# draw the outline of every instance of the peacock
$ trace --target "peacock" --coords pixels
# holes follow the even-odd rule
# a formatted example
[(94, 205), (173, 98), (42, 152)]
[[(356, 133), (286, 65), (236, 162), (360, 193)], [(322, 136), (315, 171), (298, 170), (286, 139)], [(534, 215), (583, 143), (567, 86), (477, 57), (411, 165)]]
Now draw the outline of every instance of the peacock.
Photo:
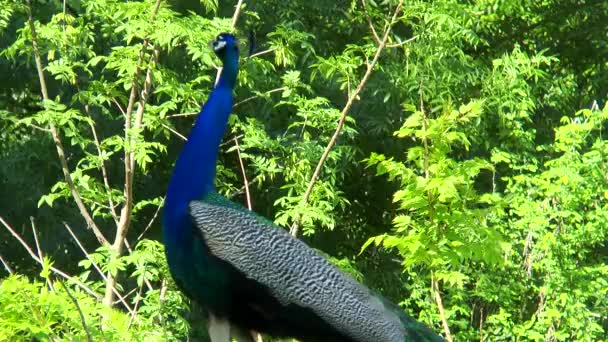
[(290, 236), (286, 231), (275, 226), (268, 220), (223, 197), (215, 191), (214, 184), (218, 151), (233, 104), (232, 92), (237, 78), (239, 54), (236, 37), (222, 32), (212, 43), (213, 50), (223, 63), (219, 79), (198, 116), (187, 141), (177, 159), (167, 191), (163, 213), (163, 236), (168, 264), (176, 284), (189, 298), (203, 306), (209, 315), (208, 330), (212, 342), (229, 342), (232, 335), (242, 342), (254, 341), (249, 332), (254, 331), (278, 337), (291, 337), (304, 341), (356, 341), (360, 342), (443, 341), (438, 335), (406, 314), (401, 309), (352, 279), (303, 242)]

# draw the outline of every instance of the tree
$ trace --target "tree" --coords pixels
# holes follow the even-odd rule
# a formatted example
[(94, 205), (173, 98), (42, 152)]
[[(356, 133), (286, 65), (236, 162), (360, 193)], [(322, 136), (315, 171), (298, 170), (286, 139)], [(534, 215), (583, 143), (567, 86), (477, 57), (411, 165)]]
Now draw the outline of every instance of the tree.
[[(241, 39), (242, 63), (230, 131), (221, 150), (217, 189), (239, 202), (243, 201), (325, 253), (339, 266), (403, 306), (450, 339), (465, 340), (599, 340), (608, 338), (605, 206), (606, 188), (603, 133), (606, 116), (605, 27), (608, 9), (603, 1), (469, 2), (451, 0), (403, 2), (389, 0), (225, 2), (84, 0), (72, 2), (0, 1), (0, 178), (5, 195), (0, 198), (0, 217), (31, 247), (31, 255), (16, 245), (10, 232), (2, 232), (0, 260), (13, 272), (29, 276), (6, 277), (0, 286), (0, 303), (27, 302), (35, 311), (46, 304), (58, 309), (48, 316), (33, 316), (21, 330), (0, 328), (0, 336), (60, 336), (84, 338), (113, 334), (127, 339), (148, 338), (167, 339), (200, 334), (182, 319), (188, 304), (172, 283), (164, 262), (158, 217), (171, 166), (194, 117), (212, 86), (217, 63), (207, 45), (219, 32), (234, 29)], [(105, 327), (97, 324), (99, 300), (112, 307)], [(8, 305), (0, 308), (13, 323), (26, 314)], [(252, 55), (248, 56), (248, 33), (256, 34)], [(81, 319), (69, 294), (80, 304)], [(68, 278), (62, 287), (57, 270)], [(29, 233), (34, 226), (38, 244)]]

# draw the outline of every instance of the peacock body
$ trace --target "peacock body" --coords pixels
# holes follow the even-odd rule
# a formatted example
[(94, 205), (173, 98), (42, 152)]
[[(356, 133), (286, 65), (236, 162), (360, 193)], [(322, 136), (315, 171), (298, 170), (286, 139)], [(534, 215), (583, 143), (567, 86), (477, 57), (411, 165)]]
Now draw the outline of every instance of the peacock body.
[(214, 50), (224, 64), (218, 83), (209, 96), (176, 163), (166, 196), (163, 221), (163, 235), (168, 263), (176, 283), (189, 297), (203, 306), (210, 313), (209, 329), (212, 342), (228, 342), (231, 334), (243, 341), (252, 341), (246, 332), (252, 330), (271, 335), (295, 337), (303, 341), (356, 341), (361, 342), (442, 341), (439, 336), (394, 305), (355, 281), (307, 246), (267, 220), (216, 193), (213, 184), (219, 146), (232, 108), (232, 93), (238, 70), (238, 51), (234, 35), (220, 34), (213, 44)]

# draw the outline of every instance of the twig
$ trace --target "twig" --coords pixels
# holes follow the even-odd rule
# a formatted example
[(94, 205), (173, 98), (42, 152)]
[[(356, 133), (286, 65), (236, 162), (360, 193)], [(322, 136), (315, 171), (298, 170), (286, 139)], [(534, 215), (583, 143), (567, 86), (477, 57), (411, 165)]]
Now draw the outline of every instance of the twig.
[(483, 325), (484, 321), (483, 310), (483, 305), (480, 309), (480, 321), (479, 326), (480, 342), (483, 342)]
[(31, 215), (30, 218), (31, 226), (36, 246), (39, 259), (42, 260), (44, 259), (43, 256), (39, 243), (37, 232), (35, 225), (34, 219)]
[(370, 16), (368, 12), (366, 4), (366, 0), (361, 0), (363, 9), (369, 26), (374, 38), (374, 39), (378, 45), (381, 43), (381, 40), (376, 31)]
[[(0, 215), (0, 222), (11, 234), (14, 238), (18, 240), (32, 258), (39, 264), (43, 265), (43, 262), (27, 244), (16, 232)], [(101, 296), (81, 282), (75, 279), (75, 278), (52, 266), (51, 265), (50, 269), (57, 274), (68, 280), (73, 282), (86, 292), (98, 300), (101, 299)]]
[(3, 265), (6, 270), (9, 274), (13, 274), (14, 273), (12, 269), (0, 253), (0, 261)]
[[(349, 94), (348, 100), (340, 115), (340, 118), (338, 124), (332, 137), (325, 149), (318, 163), (310, 180), (305, 193), (301, 201), (302, 205), (306, 205), (311, 195), (314, 186), (320, 174), (322, 168), (331, 150), (336, 143), (351, 107), (368, 80), (383, 50), (391, 30), (392, 26), (401, 10), (404, 0), (401, 0), (397, 6), (390, 22), (385, 31), (381, 42), (377, 49), (372, 61), (368, 66), (366, 71), (363, 77), (353, 93), (354, 94)], [(290, 232), (292, 236), (297, 237), (299, 227), (300, 215), (297, 216), (291, 227)]]
[(157, 218), (160, 211), (163, 207), (165, 198), (163, 196), (163, 198), (157, 208), (154, 215), (145, 228), (141, 234), (137, 237), (136, 242), (142, 239), (145, 234), (151, 227), (153, 223), (156, 219)]
[(176, 135), (180, 138), (185, 141), (187, 141), (187, 137), (183, 135), (174, 129), (167, 125), (163, 123), (161, 125), (172, 133)]
[[(130, 318), (127, 328), (127, 330), (129, 330), (135, 318), (141, 298), (144, 282), (142, 282), (142, 283), (139, 287), (139, 288), (135, 304), (134, 305), (134, 310)], [(145, 264), (142, 276), (145, 280)]]
[(43, 132), (50, 133), (51, 131), (50, 129), (44, 128), (31, 123), (28, 124), (28, 125), (37, 130), (39, 130)]
[[(49, 128), (55, 144), (64, 178), (80, 212), (86, 222), (88, 227), (92, 229), (96, 237), (101, 244), (107, 244), (108, 242), (94, 221), (85, 205), (84, 204), (71, 176), (64, 149), (58, 129), (53, 123), (49, 123)], [(32, 14), (31, 0), (26, 0), (28, 15), (28, 23), (31, 31), (32, 39), (32, 47), (42, 95), (44, 100), (50, 100), (48, 93), (44, 72), (44, 69), (38, 48), (37, 35)]]
[(261, 95), (266, 95), (271, 94), (276, 92), (281, 91), (288, 89), (288, 87), (281, 87), (279, 88), (273, 89), (265, 92), (258, 95), (255, 95), (235, 103), (233, 107), (236, 107), (259, 97), (261, 97)]
[(277, 50), (277, 47), (272, 47), (272, 48), (262, 51), (255, 53), (247, 57), (246, 59), (250, 59), (261, 56), (262, 55), (273, 52), (273, 51)]
[[(98, 137), (93, 121), (89, 122), (90, 127), (94, 140), (95, 145), (97, 150), (99, 162), (105, 189), (108, 197), (108, 201), (110, 209), (110, 212), (116, 224), (118, 224), (118, 218), (117, 214), (115, 210), (115, 205), (112, 198), (111, 188), (109, 184), (108, 172), (104, 161), (100, 143)], [(84, 105), (85, 111), (90, 118), (91, 116), (88, 105)]]
[[(374, 40), (378, 46), (379, 44), (380, 46), (381, 41), (374, 26), (366, 6), (366, 0), (361, 0), (363, 9), (369, 26), (373, 36)], [(402, 46), (416, 39), (418, 37), (416, 36), (413, 37), (408, 39), (394, 44), (387, 44), (386, 43), (385, 48), (394, 48)]]
[[(227, 198), (231, 199), (238, 195), (243, 194), (245, 190), (245, 186), (243, 185), (241, 188), (229, 194), (227, 194)], [(249, 183), (251, 185), (252, 185), (260, 181), (261, 181), (262, 177), (260, 175), (256, 175)]]
[(252, 210), (251, 199), (249, 188), (249, 185), (245, 170), (243, 161), (241, 156), (239, 142), (238, 144), (238, 139), (235, 137), (233, 140), (235, 141), (236, 149), (239, 162), (243, 178), (243, 179), (245, 190), (247, 206), (249, 210)]
[[(38, 235), (33, 216), (30, 216), (30, 219), (32, 231), (34, 237), (35, 243), (37, 250), (38, 256), (40, 260), (44, 260), (43, 254), (39, 243)], [(54, 290), (53, 285), (50, 279), (47, 276), (46, 281), (49, 288), (49, 289)]]
[(82, 325), (87, 335), (88, 340), (89, 342), (93, 342), (94, 340), (88, 327), (86, 323), (85, 317), (77, 300), (73, 295), (65, 284), (61, 281), (59, 281), (66, 292), (74, 304), (75, 305), (80, 317)]
[[(134, 293), (138, 291), (138, 288), (134, 288), (132, 289), (126, 293), (125, 292), (124, 297), (125, 299), (132, 295)], [(119, 301), (116, 301), (115, 304), (119, 303)]]
[[(223, 147), (231, 143), (231, 142), (232, 141), (228, 140), (219, 144), (220, 147)], [(241, 134), (236, 136), (233, 138), (234, 140), (234, 138), (239, 139), (245, 136), (243, 135), (245, 134)]]
[(235, 5), (235, 10), (232, 18), (231, 25), (231, 30), (234, 30), (236, 26), (237, 21), (240, 15), (241, 9), (243, 2), (243, 0), (238, 0), (236, 7)]
[(198, 112), (190, 112), (188, 113), (181, 113), (168, 115), (167, 118), (182, 117), (194, 116), (200, 113)]
[(126, 116), (126, 112), (125, 111), (120, 104), (115, 98), (110, 99), (112, 100), (112, 101), (117, 107), (123, 115), (124, 116)]
[[(77, 237), (71, 229), (68, 224), (64, 222), (64, 226), (68, 231), (74, 240), (85, 256), (91, 263), (92, 265), (97, 271), (105, 282), (108, 283), (108, 280), (101, 269), (93, 259), (91, 258), (89, 253), (85, 249)], [(120, 301), (131, 314), (133, 311), (126, 302), (123, 296), (119, 293), (117, 289), (113, 286), (111, 289), (115, 295), (119, 298)]]
[(402, 46), (415, 40), (419, 37), (418, 36), (414, 36), (410, 38), (403, 41), (398, 42), (398, 43), (393, 44), (389, 44), (385, 47), (390, 48), (396, 48)]
[(444, 330), (446, 336), (446, 340), (449, 342), (453, 341), (445, 314), (444, 307), (442, 301), (441, 295), (440, 295), (438, 282), (434, 274), (432, 274), (431, 279), (434, 296), (437, 305)]

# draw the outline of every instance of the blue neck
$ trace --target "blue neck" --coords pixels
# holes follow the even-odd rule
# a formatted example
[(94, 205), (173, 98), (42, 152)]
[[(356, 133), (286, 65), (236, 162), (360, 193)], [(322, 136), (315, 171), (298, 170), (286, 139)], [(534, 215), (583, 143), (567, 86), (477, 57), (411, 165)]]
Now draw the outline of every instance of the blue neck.
[[(235, 84), (238, 71), (238, 55), (224, 57), (224, 66), (218, 83), (211, 93), (198, 116), (194, 126), (176, 162), (172, 177), (170, 181), (165, 201), (165, 221), (180, 220), (187, 212), (188, 202), (201, 199), (207, 194), (214, 191), (214, 182), (219, 146), (223, 137), (227, 123), (233, 105), (232, 91)], [(173, 229), (180, 229), (173, 224), (168, 225)]]
[(224, 62), (224, 65), (221, 72), (220, 78), (217, 83), (216, 88), (228, 88), (233, 89), (235, 85), (238, 71), (238, 56), (234, 56), (233, 58), (229, 58), (228, 60)]

